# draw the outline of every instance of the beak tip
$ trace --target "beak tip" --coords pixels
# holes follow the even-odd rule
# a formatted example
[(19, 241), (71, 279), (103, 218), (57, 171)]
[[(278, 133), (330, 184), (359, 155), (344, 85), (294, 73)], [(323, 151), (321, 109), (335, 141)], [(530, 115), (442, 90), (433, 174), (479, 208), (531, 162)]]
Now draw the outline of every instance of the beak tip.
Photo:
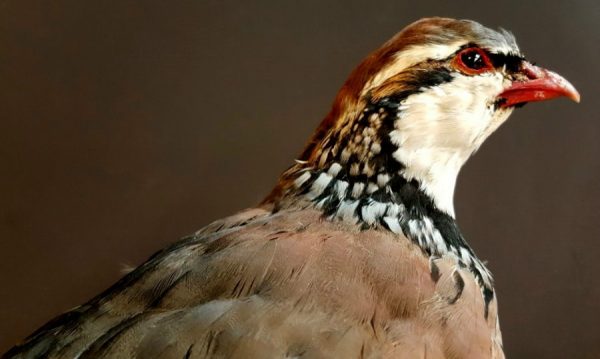
[(568, 81), (559, 75), (555, 74), (552, 74), (557, 77), (559, 81), (557, 82), (558, 86), (562, 93), (562, 95), (570, 99), (576, 103), (580, 103), (581, 98), (580, 94), (576, 88)]
[(549, 79), (556, 84), (557, 88), (560, 89), (563, 95), (577, 103), (580, 103), (581, 98), (579, 93), (575, 87), (567, 80), (563, 77), (553, 72), (545, 70)]

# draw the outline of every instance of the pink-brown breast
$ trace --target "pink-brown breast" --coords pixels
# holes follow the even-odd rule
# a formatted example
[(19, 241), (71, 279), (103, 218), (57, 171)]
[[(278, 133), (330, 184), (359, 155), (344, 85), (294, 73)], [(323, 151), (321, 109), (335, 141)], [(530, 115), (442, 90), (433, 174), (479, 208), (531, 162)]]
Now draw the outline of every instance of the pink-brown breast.
[(37, 341), (54, 344), (50, 357), (134, 357), (188, 358), (201, 357), (278, 358), (282, 357), (449, 358), (503, 358), (500, 335), (496, 325), (496, 304), (493, 300), (486, 320), (481, 291), (469, 271), (458, 268), (452, 258), (429, 260), (420, 249), (405, 238), (382, 230), (361, 230), (357, 227), (325, 220), (317, 210), (285, 210), (274, 214), (262, 209), (253, 209), (214, 223), (187, 239), (162, 252), (132, 273), (127, 285), (117, 285), (80, 309), (79, 323), (64, 324), (47, 332), (55, 338)]

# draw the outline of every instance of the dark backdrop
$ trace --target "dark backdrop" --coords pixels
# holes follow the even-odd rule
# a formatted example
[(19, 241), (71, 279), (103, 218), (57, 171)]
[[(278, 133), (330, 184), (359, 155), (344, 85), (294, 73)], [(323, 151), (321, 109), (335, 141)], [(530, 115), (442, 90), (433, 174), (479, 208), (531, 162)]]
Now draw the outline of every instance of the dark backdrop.
[(423, 16), (437, 15), (476, 19), (486, 25), (512, 29), (528, 57), (568, 77), (583, 95), (579, 106), (565, 100), (529, 105), (515, 113), (466, 166), (459, 180), (456, 198), (458, 219), (468, 239), (482, 258), (488, 259), (497, 282), (506, 352), (512, 358), (598, 358), (600, 354), (600, 287), (599, 283), (600, 187), (598, 92), (600, 47), (600, 6), (597, 0), (561, 2), (497, 1), (314, 1), (292, 2), (160, 1), (0, 0), (0, 353), (56, 315), (90, 298), (119, 278), (123, 265), (138, 265), (154, 251), (220, 217), (256, 203), (270, 189), (279, 174), (301, 150), (303, 143), (328, 109), (336, 91), (354, 65), (403, 26)]

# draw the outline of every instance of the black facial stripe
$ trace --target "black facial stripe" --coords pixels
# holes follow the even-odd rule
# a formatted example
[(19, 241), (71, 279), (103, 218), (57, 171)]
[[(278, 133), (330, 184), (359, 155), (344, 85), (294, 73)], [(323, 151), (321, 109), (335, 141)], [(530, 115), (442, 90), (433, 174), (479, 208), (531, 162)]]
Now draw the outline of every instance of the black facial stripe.
[(402, 169), (403, 165), (393, 158), (392, 154), (397, 150), (397, 146), (391, 142), (390, 133), (393, 131), (398, 109), (401, 103), (410, 96), (421, 92), (425, 89), (441, 85), (452, 81), (453, 77), (451, 71), (444, 67), (432, 69), (428, 71), (417, 70), (411, 80), (405, 83), (401, 90), (389, 96), (377, 101), (370, 100), (368, 105), (364, 114), (364, 118), (368, 118), (371, 114), (379, 112), (381, 110), (389, 115), (382, 122), (377, 132), (377, 136), (380, 141), (381, 150), (378, 154), (373, 156), (370, 161), (371, 166), (378, 169), (385, 169), (391, 173), (396, 173)]
[(451, 73), (447, 68), (443, 67), (438, 67), (440, 68), (435, 68), (428, 71), (418, 71), (415, 76), (413, 81), (408, 82), (408, 87), (412, 87), (413, 92), (406, 95), (406, 97), (418, 91), (423, 88), (433, 87), (452, 81), (453, 77)]
[[(319, 166), (326, 169), (331, 163), (339, 163), (345, 167), (338, 176), (352, 184), (357, 183), (375, 183), (379, 174), (400, 172), (403, 165), (393, 158), (393, 154), (398, 148), (391, 142), (390, 134), (394, 129), (394, 124), (398, 115), (398, 110), (402, 102), (411, 95), (419, 93), (427, 89), (452, 81), (453, 73), (441, 63), (437, 62), (433, 64), (429, 62), (425, 64), (419, 64), (410, 69), (395, 92), (391, 91), (384, 97), (379, 97), (375, 88), (367, 99), (367, 103), (359, 118), (354, 121), (347, 120), (348, 125), (330, 134), (321, 145), (324, 149), (318, 162), (323, 161)], [(379, 149), (375, 151), (368, 150), (372, 143), (376, 143)], [(369, 128), (375, 128), (374, 133), (367, 132)], [(369, 137), (369, 142), (364, 141), (365, 137)], [(370, 122), (375, 118), (375, 123)], [(373, 170), (365, 170), (366, 167)], [(350, 171), (353, 167), (355, 171)], [(343, 153), (344, 148), (347, 152)]]
[[(397, 92), (381, 100), (375, 102), (370, 98), (367, 109), (370, 110), (382, 107), (395, 110), (397, 109), (397, 105), (411, 95), (421, 92), (425, 89), (441, 85), (452, 81), (453, 79), (452, 71), (446, 67), (440, 66), (427, 69), (423, 69), (423, 63), (432, 63), (429, 60), (428, 62), (420, 63), (414, 66), (410, 69), (405, 71), (412, 71), (412, 76), (408, 79), (404, 79), (401, 89)], [(440, 60), (435, 63), (444, 64)]]
[(511, 73), (515, 73), (519, 71), (522, 63), (525, 59), (521, 56), (512, 54), (492, 53), (487, 52), (488, 55), (494, 67), (499, 68), (505, 66), (507, 72)]

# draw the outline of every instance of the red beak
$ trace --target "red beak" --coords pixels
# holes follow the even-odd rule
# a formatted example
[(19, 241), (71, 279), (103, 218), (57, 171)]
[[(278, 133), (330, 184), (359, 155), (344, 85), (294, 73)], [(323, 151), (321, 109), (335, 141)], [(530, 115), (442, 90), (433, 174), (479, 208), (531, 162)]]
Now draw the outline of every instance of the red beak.
[(515, 81), (498, 96), (505, 100), (501, 103), (501, 107), (508, 107), (529, 102), (543, 101), (563, 96), (567, 97), (578, 103), (580, 100), (580, 95), (573, 85), (564, 78), (556, 73), (533, 65), (524, 61), (521, 71), (528, 77), (528, 80), (522, 81)]

